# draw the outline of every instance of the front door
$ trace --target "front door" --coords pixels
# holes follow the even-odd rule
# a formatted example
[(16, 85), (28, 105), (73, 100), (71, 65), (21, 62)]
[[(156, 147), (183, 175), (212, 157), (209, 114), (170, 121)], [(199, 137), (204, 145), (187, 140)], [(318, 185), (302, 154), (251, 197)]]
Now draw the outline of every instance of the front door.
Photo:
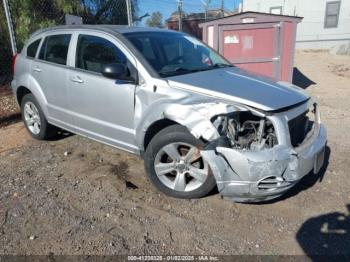
[(74, 66), (71, 66), (68, 75), (68, 91), (70, 108), (77, 132), (98, 140), (133, 152), (137, 151), (135, 140), (134, 121), (134, 100), (135, 84), (107, 78), (102, 75), (101, 71), (104, 65), (112, 63), (121, 63), (128, 66), (130, 72), (134, 72), (137, 69), (131, 64), (132, 57), (126, 55), (126, 51), (116, 40), (103, 35), (99, 36), (98, 33), (92, 35), (88, 34), (78, 34), (75, 36), (76, 50)]

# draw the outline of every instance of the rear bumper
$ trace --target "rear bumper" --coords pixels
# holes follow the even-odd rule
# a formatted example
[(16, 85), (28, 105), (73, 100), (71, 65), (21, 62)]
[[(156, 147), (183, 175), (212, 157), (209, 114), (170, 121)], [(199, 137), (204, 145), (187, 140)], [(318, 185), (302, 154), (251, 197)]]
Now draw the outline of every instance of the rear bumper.
[(217, 182), (219, 192), (224, 197), (239, 202), (255, 202), (264, 201), (279, 197), (300, 181), (303, 177), (312, 171), (315, 173), (319, 172), (320, 167), (323, 163), (323, 157), (327, 139), (326, 130), (323, 124), (318, 123), (311, 137), (298, 148), (291, 148), (285, 145), (279, 145), (272, 148), (258, 151), (243, 151), (230, 148), (221, 147), (217, 147), (216, 150), (201, 151), (203, 158), (208, 161), (210, 165)]

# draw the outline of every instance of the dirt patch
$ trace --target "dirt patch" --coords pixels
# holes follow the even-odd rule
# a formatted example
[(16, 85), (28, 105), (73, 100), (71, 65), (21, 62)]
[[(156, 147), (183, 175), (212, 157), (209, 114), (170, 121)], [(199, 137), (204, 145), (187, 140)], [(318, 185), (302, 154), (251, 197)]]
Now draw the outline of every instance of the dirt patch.
[(350, 67), (349, 65), (341, 64), (339, 65), (332, 65), (332, 72), (339, 76), (346, 77), (350, 78)]
[(150, 184), (145, 175), (142, 160), (135, 156), (72, 134), (56, 141), (43, 142), (32, 140), (26, 133), (23, 125), (19, 123), (0, 129), (0, 145), (3, 151), (0, 155), (0, 254), (82, 254), (86, 255), (131, 254), (279, 254), (283, 255), (314, 254), (350, 254), (350, 209), (350, 182), (349, 178), (350, 156), (350, 79), (333, 73), (331, 64), (348, 66), (350, 62), (344, 58), (321, 53), (302, 53), (297, 55), (296, 62), (298, 69), (314, 83), (306, 89), (319, 101), (323, 120), (327, 127), (329, 140), (327, 152), (328, 166), (324, 167), (321, 174), (306, 176), (292, 191), (277, 201), (255, 205), (233, 203), (222, 199), (216, 193), (202, 199), (182, 200), (168, 197), (160, 193)]
[(27, 131), (23, 123), (17, 123), (6, 127), (0, 128), (0, 157), (5, 152), (14, 148), (22, 146), (30, 142), (33, 142), (33, 140)]
[(12, 123), (18, 122), (20, 118), (20, 110), (9, 86), (1, 86), (0, 89), (0, 127), (8, 125)]

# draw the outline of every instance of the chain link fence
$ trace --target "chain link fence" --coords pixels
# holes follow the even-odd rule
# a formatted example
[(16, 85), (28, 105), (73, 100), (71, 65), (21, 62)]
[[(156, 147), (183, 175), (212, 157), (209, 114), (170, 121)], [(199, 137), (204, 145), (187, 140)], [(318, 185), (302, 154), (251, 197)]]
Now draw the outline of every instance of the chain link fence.
[(5, 85), (11, 80), (12, 76), (12, 54), (10, 36), (4, 8), (1, 5), (0, 10), (0, 63), (0, 88)]
[(7, 5), (10, 12), (10, 21), (14, 30), (14, 36), (19, 53), (25, 42), (32, 33), (41, 28), (49, 27), (53, 26), (66, 24), (66, 16), (67, 14), (81, 17), (84, 24), (128, 24), (127, 1), (129, 2), (131, 10), (131, 15), (136, 15), (137, 7), (137, 0), (40, 0), (7, 0), (1, 1), (0, 12), (0, 27), (1, 31), (0, 38), (0, 87), (9, 83), (12, 77), (12, 54), (10, 37), (5, 12), (5, 6)]
[(58, 25), (62, 25), (66, 24), (65, 18), (66, 14), (74, 15), (81, 17), (84, 24), (128, 24), (126, 0), (109, 0), (105, 1), (99, 0), (39, 0), (41, 1), (31, 0), (22, 1), (16, 0), (8, 0), (10, 9), (11, 11), (17, 45), (19, 50), (22, 48), (25, 41), (31, 33), (38, 29)]

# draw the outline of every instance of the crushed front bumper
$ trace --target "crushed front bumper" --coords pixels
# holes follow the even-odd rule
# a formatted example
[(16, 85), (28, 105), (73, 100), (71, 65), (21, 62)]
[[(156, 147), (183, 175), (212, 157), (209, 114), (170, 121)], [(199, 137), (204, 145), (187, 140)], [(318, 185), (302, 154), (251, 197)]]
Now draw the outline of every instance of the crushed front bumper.
[(311, 172), (318, 173), (324, 161), (324, 155), (327, 138), (325, 126), (318, 121), (315, 126), (313, 132), (303, 144), (296, 148), (286, 145), (278, 145), (272, 148), (258, 151), (240, 150), (224, 147), (218, 147), (214, 150), (205, 150), (201, 151), (201, 155), (209, 164), (216, 179), (219, 192), (224, 197), (239, 202), (255, 202), (264, 201), (279, 197), (300, 181), (303, 177)]

